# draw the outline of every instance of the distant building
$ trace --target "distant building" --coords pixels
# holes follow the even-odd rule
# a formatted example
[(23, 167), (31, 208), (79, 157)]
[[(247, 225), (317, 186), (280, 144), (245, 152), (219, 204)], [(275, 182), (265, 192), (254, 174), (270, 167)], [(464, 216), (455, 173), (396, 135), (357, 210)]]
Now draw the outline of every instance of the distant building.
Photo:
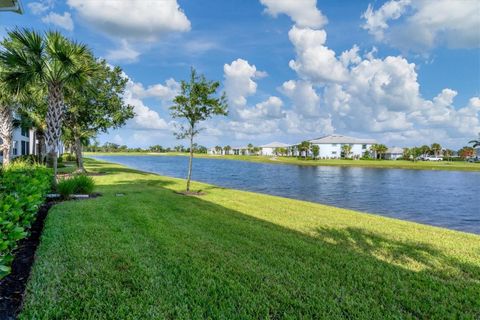
[[(337, 158), (341, 158), (347, 156), (356, 158), (361, 157), (369, 150), (372, 145), (377, 143), (377, 141), (372, 139), (367, 139), (351, 137), (342, 135), (338, 135), (334, 134), (310, 140), (307, 140), (313, 145), (319, 145), (319, 153), (318, 158), (328, 159)], [(342, 149), (343, 145), (351, 145), (351, 151), (350, 155), (344, 155)], [(296, 146), (290, 148), (292, 155), (300, 155)], [(309, 157), (312, 152), (308, 152)]]
[(396, 160), (402, 157), (403, 157), (403, 148), (397, 147), (390, 147), (392, 148), (388, 148), (387, 152), (385, 154), (385, 159), (390, 160)]
[(277, 148), (288, 148), (290, 145), (284, 143), (278, 142), (273, 142), (268, 144), (262, 145), (260, 146), (261, 150), (261, 155), (266, 156), (271, 156), (275, 155), (275, 152)]

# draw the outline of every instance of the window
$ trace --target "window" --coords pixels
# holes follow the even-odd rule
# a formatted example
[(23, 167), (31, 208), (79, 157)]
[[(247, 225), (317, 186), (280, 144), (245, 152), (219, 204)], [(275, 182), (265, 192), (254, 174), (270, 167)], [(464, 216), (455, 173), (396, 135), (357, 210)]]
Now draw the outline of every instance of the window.
[(12, 153), (13, 155), (17, 155), (17, 141), (14, 141), (13, 144), (13, 148)]
[(21, 130), (21, 135), (25, 137), (29, 137), (29, 129), (27, 128), (22, 127)]
[(21, 155), (26, 155), (26, 143), (25, 141), (21, 141)]
[(336, 147), (338, 145), (336, 144), (332, 144), (333, 147)]
[(367, 149), (367, 145), (365, 144), (363, 144), (362, 147), (363, 150)]
[(338, 153), (336, 151), (332, 151), (332, 155), (336, 155)]

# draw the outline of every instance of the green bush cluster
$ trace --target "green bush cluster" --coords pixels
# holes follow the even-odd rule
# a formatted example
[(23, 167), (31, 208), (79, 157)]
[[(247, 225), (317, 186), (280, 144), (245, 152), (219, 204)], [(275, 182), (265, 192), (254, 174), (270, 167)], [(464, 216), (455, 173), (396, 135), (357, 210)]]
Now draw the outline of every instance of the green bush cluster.
[(61, 158), (61, 161), (76, 161), (76, 156), (74, 154), (68, 153), (64, 153), (59, 157), (59, 161)]
[(64, 179), (59, 182), (57, 186), (57, 190), (60, 195), (64, 198), (68, 198), (71, 194), (90, 194), (93, 190), (95, 185), (93, 178), (83, 174), (79, 174), (72, 177)]
[(16, 248), (18, 241), (26, 237), (30, 227), (35, 220), (37, 212), (51, 186), (52, 176), (51, 171), (43, 166), (30, 164), (27, 162), (16, 162), (4, 169), (0, 170), (0, 279), (10, 272), (10, 266), (13, 259), (12, 251)]

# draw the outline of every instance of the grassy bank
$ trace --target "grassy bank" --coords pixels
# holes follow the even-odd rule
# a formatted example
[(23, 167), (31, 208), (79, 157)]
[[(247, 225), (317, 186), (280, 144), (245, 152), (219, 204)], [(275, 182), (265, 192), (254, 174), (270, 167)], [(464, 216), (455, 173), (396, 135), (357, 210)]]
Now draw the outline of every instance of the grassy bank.
[[(389, 160), (343, 160), (339, 159), (323, 160), (305, 160), (294, 157), (280, 157), (228, 155), (224, 156), (203, 154), (195, 154), (195, 157), (202, 158), (237, 160), (255, 162), (281, 164), (288, 164), (312, 166), (345, 166), (358, 167), (381, 168), (411, 169), (424, 170), (447, 170), (470, 171), (480, 171), (480, 163), (469, 163), (465, 161), (442, 161), (438, 162), (420, 161), (415, 162), (400, 160), (393, 161)], [(118, 155), (127, 156), (188, 156), (188, 153), (180, 153), (176, 152), (164, 153), (130, 152), (119, 152), (117, 153), (86, 153), (86, 156)]]
[(92, 200), (66, 202), (56, 206), (50, 211), (28, 288), (22, 319), (141, 319), (212, 318), (234, 319), (327, 318), (331, 319), (352, 318), (374, 319), (401, 318), (479, 318), (480, 312), (480, 236), (407, 222), (306, 202), (221, 188), (195, 182), (194, 188), (203, 190), (207, 194), (200, 197), (189, 197), (174, 192), (183, 189), (185, 181), (140, 172), (117, 165), (88, 160), (87, 169), (105, 174), (94, 177), (103, 196)]

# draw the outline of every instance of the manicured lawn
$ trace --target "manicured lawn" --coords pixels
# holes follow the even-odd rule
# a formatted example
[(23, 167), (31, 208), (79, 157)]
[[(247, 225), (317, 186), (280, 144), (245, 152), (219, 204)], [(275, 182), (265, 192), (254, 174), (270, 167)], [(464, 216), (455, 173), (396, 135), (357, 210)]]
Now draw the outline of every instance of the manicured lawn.
[(87, 160), (88, 170), (106, 173), (95, 177), (102, 197), (90, 200), (66, 202), (56, 206), (50, 211), (28, 288), (22, 319), (194, 319), (201, 318), (224, 319), (261, 319), (326, 318), (330, 319), (453, 318), (478, 319), (480, 315), (480, 236), (407, 222), (306, 202), (227, 189), (197, 183), (193, 185), (207, 194), (200, 197), (190, 197), (174, 193), (184, 187), (184, 181), (140, 172), (117, 165)]
[[(401, 160), (343, 160), (339, 159), (323, 160), (305, 160), (294, 157), (281, 157), (253, 156), (229, 155), (225, 156), (202, 154), (195, 154), (195, 157), (200, 158), (225, 159), (278, 164), (289, 164), (313, 166), (346, 166), (361, 167), (384, 168), (410, 169), (427, 170), (450, 170), (473, 171), (480, 171), (480, 163), (471, 163), (464, 161), (439, 161), (441, 162), (418, 161), (414, 162)], [(154, 155), (161, 156), (188, 156), (188, 153), (180, 153), (176, 152), (164, 153), (130, 152), (119, 152), (117, 153), (86, 153), (87, 156), (104, 155), (140, 156), (138, 155), (150, 156)]]

